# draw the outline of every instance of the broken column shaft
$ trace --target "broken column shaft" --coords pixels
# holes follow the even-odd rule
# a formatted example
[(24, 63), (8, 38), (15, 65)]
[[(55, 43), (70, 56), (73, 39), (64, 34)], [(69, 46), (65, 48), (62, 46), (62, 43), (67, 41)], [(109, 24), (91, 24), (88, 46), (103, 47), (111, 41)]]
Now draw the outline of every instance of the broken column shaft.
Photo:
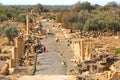
[(27, 14), (26, 19), (26, 26), (27, 36), (29, 33), (29, 16)]
[(85, 59), (88, 60), (89, 60), (89, 52), (90, 54), (89, 50), (89, 46), (86, 47)]
[(80, 43), (80, 47), (81, 49), (80, 50), (81, 62), (84, 60), (84, 44), (82, 40)]

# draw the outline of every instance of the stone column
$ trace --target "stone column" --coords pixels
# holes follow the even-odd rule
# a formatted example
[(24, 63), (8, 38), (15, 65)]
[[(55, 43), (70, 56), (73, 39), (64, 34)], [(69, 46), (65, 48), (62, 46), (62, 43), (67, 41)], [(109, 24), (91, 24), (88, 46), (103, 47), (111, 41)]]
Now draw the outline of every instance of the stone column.
[(77, 42), (74, 44), (74, 48), (75, 56), (79, 62), (80, 60), (80, 47), (79, 42)]
[(14, 66), (12, 67), (17, 68), (18, 62), (18, 52), (16, 48), (14, 46), (12, 49), (12, 55), (13, 65), (10, 66)]
[(14, 68), (13, 63), (13, 59), (10, 59), (9, 62), (9, 68)]
[(21, 38), (17, 37), (16, 36), (15, 47), (17, 48), (18, 54), (18, 58), (19, 60), (24, 52), (24, 42)]
[(19, 50), (20, 52), (19, 45), (19, 40), (17, 36), (15, 39), (15, 46), (17, 49), (17, 54), (18, 52), (17, 57), (18, 59), (19, 57)]
[(88, 58), (89, 60), (92, 59), (92, 55), (93, 54), (89, 53), (89, 57)]
[(9, 69), (9, 74), (14, 74), (15, 72), (14, 63), (13, 59), (10, 59), (9, 62), (9, 67), (8, 71)]
[(33, 10), (31, 10), (31, 14), (33, 14)]
[(81, 57), (80, 50), (81, 52), (80, 47), (80, 41), (78, 41), (77, 46), (77, 51), (78, 57), (78, 61), (81, 61)]
[(84, 60), (84, 44), (82, 40), (80, 43), (80, 50), (81, 62)]
[(27, 14), (26, 19), (26, 26), (27, 36), (29, 33), (29, 16)]
[(85, 59), (88, 60), (89, 60), (89, 52), (90, 54), (89, 50), (89, 46), (86, 47)]
[(77, 57), (76, 48), (76, 44), (74, 44), (74, 49), (73, 50), (75, 55), (75, 59)]

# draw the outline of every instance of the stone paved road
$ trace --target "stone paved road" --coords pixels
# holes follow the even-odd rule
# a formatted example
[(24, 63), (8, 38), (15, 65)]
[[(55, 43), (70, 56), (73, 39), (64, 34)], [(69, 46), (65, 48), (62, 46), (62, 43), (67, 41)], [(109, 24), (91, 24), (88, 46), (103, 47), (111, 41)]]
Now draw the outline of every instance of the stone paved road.
[(61, 59), (59, 55), (57, 50), (58, 48), (57, 43), (55, 41), (54, 37), (47, 37), (49, 38), (42, 40), (44, 41), (40, 41), (47, 47), (48, 52), (47, 53), (39, 54), (38, 57), (38, 61), (40, 64), (41, 65), (37, 66), (37, 70), (39, 70), (35, 73), (38, 74), (53, 75), (57, 74), (55, 75), (61, 75), (65, 74), (65, 70), (63, 65), (61, 63)]
[[(58, 44), (59, 43), (55, 42), (55, 35), (47, 35), (47, 39), (44, 39), (40, 42), (44, 45), (45, 45), (48, 51), (47, 53), (39, 54), (38, 57), (38, 63), (41, 63), (37, 65), (37, 70), (36, 75), (41, 75), (39, 74), (46, 75), (64, 75), (65, 73), (65, 69), (63, 65), (60, 63), (62, 62), (60, 57), (58, 53), (58, 47), (59, 49)], [(43, 21), (42, 22), (42, 26), (43, 24), (44, 29), (50, 29), (50, 32), (53, 33), (52, 29), (50, 27), (52, 26), (50, 24)]]
[[(53, 35), (49, 35), (48, 34), (47, 39), (44, 39), (40, 42), (43, 44), (47, 47), (48, 52), (46, 53), (40, 54), (38, 55), (37, 64), (37, 68), (36, 75), (33, 76), (25, 75), (19, 77), (15, 80), (76, 80), (76, 76), (70, 75), (66, 75), (66, 73), (69, 74), (69, 72), (72, 68), (73, 70), (73, 64), (70, 60), (72, 57), (73, 59), (73, 54), (72, 50), (68, 47), (65, 39), (62, 32), (59, 30), (60, 31), (60, 35), (57, 36)], [(43, 21), (42, 20), (43, 27), (46, 28), (44, 29), (49, 28), (51, 33), (55, 33), (54, 32), (51, 27), (52, 25), (49, 24), (51, 23), (47, 23)], [(64, 57), (64, 60), (67, 65), (67, 67), (63, 66), (62, 64), (62, 60)], [(55, 42), (55, 37), (58, 37), (60, 40), (60, 42)], [(62, 58), (60, 55), (60, 53), (64, 56)], [(61, 52), (59, 52), (60, 50)]]
[(67, 39), (65, 39), (64, 35), (60, 29), (56, 30), (59, 32), (59, 35), (55, 35), (60, 39), (59, 46), (60, 44), (59, 49), (61, 50), (61, 54), (62, 54), (67, 65), (67, 69), (66, 74), (71, 74), (70, 71), (71, 69), (72, 71), (74, 67), (74, 63), (70, 61), (74, 56), (73, 52), (70, 47), (67, 46)]
[[(73, 54), (70, 48), (67, 47), (66, 41), (62, 33), (60, 32), (61, 35), (57, 36), (58, 37), (59, 37), (61, 42), (60, 43), (56, 42), (55, 41), (55, 35), (49, 35), (48, 34), (47, 39), (44, 39), (40, 42), (43, 44), (47, 47), (48, 52), (47, 53), (39, 54), (38, 57), (38, 62), (39, 64), (37, 66), (37, 70), (36, 75), (65, 75), (67, 73), (72, 69), (73, 69), (73, 66), (71, 62), (70, 61), (70, 60), (73, 56)], [(47, 23), (44, 21), (42, 21), (42, 24), (45, 30), (46, 28), (49, 29), (50, 29), (50, 33), (54, 33), (54, 32), (51, 27), (52, 27), (51, 23)], [(67, 72), (66, 71), (66, 67), (62, 65), (62, 61), (61, 57), (58, 52), (60, 50), (61, 50), (65, 61), (67, 65)]]

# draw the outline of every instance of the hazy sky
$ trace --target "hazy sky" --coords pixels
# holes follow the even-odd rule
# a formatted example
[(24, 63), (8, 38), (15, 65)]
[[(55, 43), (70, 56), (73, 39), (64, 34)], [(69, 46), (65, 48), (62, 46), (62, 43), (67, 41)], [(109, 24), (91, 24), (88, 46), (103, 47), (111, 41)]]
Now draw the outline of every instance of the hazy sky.
[(44, 5), (71, 5), (79, 1), (81, 2), (86, 1), (87, 1), (93, 4), (97, 4), (104, 5), (108, 3), (109, 2), (114, 1), (118, 3), (119, 5), (120, 1), (120, 0), (0, 0), (0, 3), (5, 4), (3, 5), (9, 4), (7, 5), (12, 5), (16, 4), (19, 5), (24, 4), (22, 5), (27, 4), (35, 4), (40, 3)]

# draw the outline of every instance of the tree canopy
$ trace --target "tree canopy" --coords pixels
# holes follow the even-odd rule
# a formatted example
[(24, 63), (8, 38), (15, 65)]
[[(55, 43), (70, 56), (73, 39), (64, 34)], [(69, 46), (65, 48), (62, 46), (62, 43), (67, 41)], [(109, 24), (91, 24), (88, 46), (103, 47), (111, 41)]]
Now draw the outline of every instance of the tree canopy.
[(18, 33), (17, 26), (14, 24), (5, 24), (4, 27), (3, 31), (3, 35), (8, 38), (12, 38), (17, 37)]
[[(92, 5), (88, 2), (86, 2), (80, 3), (80, 2), (76, 4), (76, 8), (73, 9), (75, 10), (71, 9), (72, 10), (74, 11), (68, 12), (61, 12), (57, 17), (58, 20), (56, 21), (61, 22), (63, 23), (63, 27), (71, 29), (77, 29), (87, 31), (102, 31), (106, 30), (111, 32), (115, 31), (114, 32), (120, 31), (120, 6), (116, 5), (118, 4), (114, 2), (111, 2), (105, 5), (106, 6), (102, 6), (95, 4), (97, 5)], [(106, 7), (108, 7), (107, 9), (103, 9)], [(114, 11), (116, 12), (113, 12)]]

